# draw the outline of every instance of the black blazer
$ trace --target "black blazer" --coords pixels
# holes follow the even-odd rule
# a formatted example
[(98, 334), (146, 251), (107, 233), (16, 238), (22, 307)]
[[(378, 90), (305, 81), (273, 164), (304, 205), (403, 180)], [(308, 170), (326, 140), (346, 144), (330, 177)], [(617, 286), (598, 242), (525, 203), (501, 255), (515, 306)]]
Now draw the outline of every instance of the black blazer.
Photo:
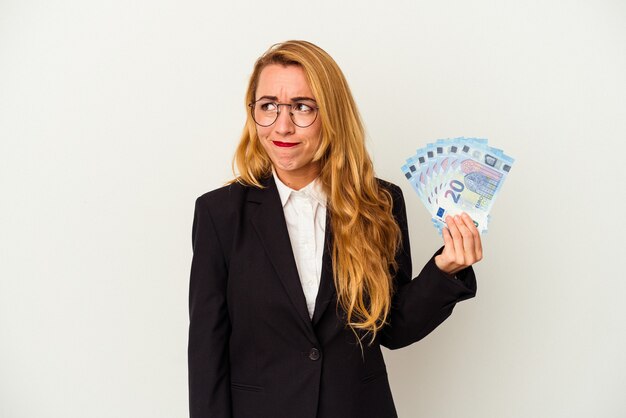
[(364, 339), (362, 352), (352, 331), (345, 326), (345, 314), (337, 304), (330, 254), (332, 232), (327, 224), (323, 268), (313, 319), (309, 317), (292, 250), (280, 199), (274, 180), (270, 177), (264, 181), (265, 189), (242, 186), (236, 183), (202, 195), (196, 201), (192, 235), (193, 249), (190, 283), (190, 320), (188, 353), (190, 418), (339, 418), (363, 417), (382, 418), (397, 417), (380, 346), (395, 349), (406, 346), (426, 336), (450, 315), (456, 303), (475, 296), (476, 282), (471, 267), (458, 274), (459, 280), (444, 275), (430, 259), (416, 279), (411, 280), (411, 259), (405, 205), (400, 187), (380, 181), (392, 194), (394, 201), (393, 213), (402, 231), (402, 247), (397, 256), (399, 269), (395, 278), (396, 291), (389, 323), (369, 347)]

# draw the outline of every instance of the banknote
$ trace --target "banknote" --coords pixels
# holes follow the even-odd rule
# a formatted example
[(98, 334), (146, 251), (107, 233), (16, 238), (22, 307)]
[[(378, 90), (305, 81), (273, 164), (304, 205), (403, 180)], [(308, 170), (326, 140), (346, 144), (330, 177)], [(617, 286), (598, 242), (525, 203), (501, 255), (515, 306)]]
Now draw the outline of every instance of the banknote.
[(417, 150), (415, 154), (407, 159), (401, 170), (424, 205), (431, 215), (433, 223), (440, 233), (442, 228), (446, 227), (445, 220), (447, 216), (467, 212), (472, 218), (479, 231), (483, 233), (487, 231), (493, 204), (514, 162), (513, 158), (505, 154), (503, 150), (489, 146), (487, 139), (458, 137), (449, 139), (440, 139)]

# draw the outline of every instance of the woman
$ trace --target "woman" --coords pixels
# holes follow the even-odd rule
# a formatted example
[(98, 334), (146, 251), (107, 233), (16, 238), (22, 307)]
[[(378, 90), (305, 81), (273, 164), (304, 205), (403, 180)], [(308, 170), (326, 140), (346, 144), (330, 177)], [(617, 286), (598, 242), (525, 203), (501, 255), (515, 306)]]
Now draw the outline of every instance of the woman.
[(404, 201), (399, 187), (374, 178), (372, 163), (365, 149), (363, 127), (345, 78), (334, 60), (320, 48), (305, 41), (291, 41), (273, 46), (256, 63), (247, 91), (248, 119), (234, 159), (240, 174), (231, 184), (197, 198), (193, 226), (193, 255), (190, 284), (189, 377), (191, 417), (287, 417), (301, 418), (368, 417), (383, 418), (396, 416), (380, 345), (396, 350), (423, 338), (450, 315), (456, 302), (475, 296), (476, 284), (471, 265), (482, 258), (481, 238), (468, 215), (448, 220), (443, 233), (444, 245), (412, 281), (409, 240)]

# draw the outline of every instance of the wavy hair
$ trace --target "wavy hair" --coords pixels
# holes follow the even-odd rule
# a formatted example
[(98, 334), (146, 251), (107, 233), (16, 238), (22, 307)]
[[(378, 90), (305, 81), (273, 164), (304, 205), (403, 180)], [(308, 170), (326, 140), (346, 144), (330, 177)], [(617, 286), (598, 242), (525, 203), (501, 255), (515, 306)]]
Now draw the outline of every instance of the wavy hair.
[[(256, 62), (249, 83), (245, 99), (247, 105), (254, 101), (261, 71), (269, 64), (294, 65), (302, 68), (319, 107), (321, 122), (321, 142), (313, 158), (321, 165), (320, 181), (327, 197), (333, 239), (332, 254), (334, 280), (338, 301), (347, 316), (347, 324), (360, 340), (369, 334), (371, 344), (382, 327), (386, 324), (393, 292), (393, 276), (397, 268), (395, 256), (400, 244), (400, 229), (392, 214), (392, 196), (375, 180), (372, 161), (365, 147), (364, 128), (346, 79), (336, 62), (320, 47), (305, 41), (289, 41), (271, 46)], [(234, 181), (250, 186), (262, 187), (260, 180), (272, 174), (272, 163), (259, 141), (254, 120), (248, 111), (247, 121), (233, 160), (233, 172), (237, 166), (239, 174)]]

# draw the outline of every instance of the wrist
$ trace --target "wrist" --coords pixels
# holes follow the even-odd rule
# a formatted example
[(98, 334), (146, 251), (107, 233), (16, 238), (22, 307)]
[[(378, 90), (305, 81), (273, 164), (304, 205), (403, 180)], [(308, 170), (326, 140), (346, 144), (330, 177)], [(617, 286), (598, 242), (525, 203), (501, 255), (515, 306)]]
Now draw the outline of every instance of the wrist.
[(438, 255), (434, 257), (434, 261), (437, 267), (441, 272), (443, 274), (449, 277), (449, 278), (456, 279), (456, 272), (459, 270), (454, 270), (453, 266), (449, 263), (445, 263), (441, 254)]

